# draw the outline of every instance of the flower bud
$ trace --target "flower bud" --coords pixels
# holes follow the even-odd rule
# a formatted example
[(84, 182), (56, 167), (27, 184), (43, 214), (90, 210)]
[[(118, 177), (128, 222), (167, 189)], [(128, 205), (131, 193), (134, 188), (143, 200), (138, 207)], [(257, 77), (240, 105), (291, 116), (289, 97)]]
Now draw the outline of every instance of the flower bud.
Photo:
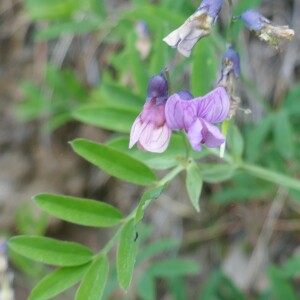
[(150, 102), (154, 97), (156, 101), (156, 104), (160, 104), (167, 100), (168, 96), (168, 83), (166, 79), (162, 73), (161, 74), (153, 76), (149, 81), (147, 91), (147, 97), (145, 101)]
[(222, 63), (222, 74), (227, 74), (231, 72), (234, 74), (235, 78), (239, 78), (240, 76), (240, 58), (238, 54), (233, 48), (231, 45), (229, 45), (226, 52), (223, 54)]
[(241, 16), (241, 18), (248, 29), (255, 32), (259, 39), (269, 44), (277, 49), (278, 47), (279, 39), (283, 38), (284, 39), (291, 40), (294, 35), (294, 31), (287, 26), (280, 26), (272, 25), (270, 20), (269, 20), (254, 10), (246, 10)]

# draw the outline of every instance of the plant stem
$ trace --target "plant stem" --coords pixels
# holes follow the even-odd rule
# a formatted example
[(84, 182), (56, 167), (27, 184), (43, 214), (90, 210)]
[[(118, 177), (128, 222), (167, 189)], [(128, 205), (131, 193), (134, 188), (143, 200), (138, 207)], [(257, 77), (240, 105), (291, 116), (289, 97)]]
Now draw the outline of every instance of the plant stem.
[(184, 167), (181, 165), (178, 166), (171, 171), (159, 181), (158, 182), (156, 185), (158, 186), (163, 185), (165, 184), (171, 180), (183, 170), (184, 170)]
[(114, 245), (123, 227), (123, 225), (121, 225), (110, 240), (107, 243), (104, 247), (96, 256), (97, 257), (101, 256), (99, 255), (107, 254), (111, 249)]
[(166, 66), (163, 70), (163, 72), (166, 78), (168, 85), (168, 90), (170, 96), (172, 93), (172, 89), (170, 77), (169, 70)]
[(181, 133), (185, 147), (186, 151), (186, 158), (189, 158), (190, 154), (190, 147), (188, 139), (184, 130), (181, 130)]
[(230, 15), (230, 19), (228, 23), (226, 34), (226, 42), (230, 44), (232, 43), (231, 29), (233, 22), (233, 5), (232, 0), (228, 0), (229, 6)]

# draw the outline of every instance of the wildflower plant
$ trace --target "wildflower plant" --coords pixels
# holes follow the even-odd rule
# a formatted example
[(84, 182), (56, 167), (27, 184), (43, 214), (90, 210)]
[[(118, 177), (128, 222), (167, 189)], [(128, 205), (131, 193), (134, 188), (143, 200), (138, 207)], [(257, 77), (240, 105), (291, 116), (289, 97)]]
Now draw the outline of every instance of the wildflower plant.
[[(141, 224), (148, 206), (167, 189), (174, 178), (185, 171), (186, 189), (193, 207), (201, 213), (199, 200), (204, 182), (215, 183), (230, 179), (239, 171), (287, 189), (300, 190), (300, 181), (287, 174), (244, 161), (244, 140), (234, 120), (241, 102), (235, 88), (241, 75), (240, 58), (228, 33), (221, 46), (223, 54), (219, 64), (219, 76), (208, 82), (206, 91), (200, 91), (197, 86), (207, 74), (195, 78), (199, 68), (198, 62), (192, 72), (193, 91), (186, 90), (174, 78), (172, 72), (179, 72), (176, 66), (168, 67), (178, 52), (184, 56), (182, 65), (201, 59), (205, 65), (207, 52), (198, 51), (217, 25), (225, 1), (213, 0), (204, 0), (190, 17), (168, 13), (168, 9), (155, 11), (155, 5), (143, 4), (136, 10), (126, 13), (120, 21), (120, 32), (126, 30), (133, 20), (138, 22), (139, 33), (128, 34), (123, 50), (111, 57), (112, 66), (119, 63), (119, 69), (124, 78), (129, 74), (134, 82), (134, 91), (115, 84), (108, 75), (104, 76), (102, 85), (92, 93), (92, 98), (100, 95), (101, 100), (83, 105), (72, 112), (72, 116), (77, 120), (121, 133), (119, 137), (113, 138), (104, 144), (80, 138), (69, 142), (75, 153), (111, 176), (146, 188), (135, 207), (127, 216), (117, 208), (102, 201), (63, 195), (45, 193), (34, 196), (36, 205), (52, 216), (71, 223), (98, 228), (111, 228), (112, 235), (104, 247), (95, 253), (87, 247), (78, 243), (62, 241), (46, 237), (25, 235), (12, 237), (8, 243), (10, 251), (42, 263), (58, 267), (42, 279), (31, 292), (29, 299), (49, 299), (80, 282), (75, 296), (76, 300), (99, 299), (106, 293), (106, 284), (112, 273), (111, 250), (117, 247), (115, 260), (118, 284), (125, 291), (129, 290), (133, 276), (142, 233)], [(277, 27), (254, 11), (245, 10), (240, 16), (230, 16), (228, 29), (229, 33), (237, 22), (242, 22), (262, 40), (277, 46), (277, 39), (292, 37), (293, 31), (285, 27)], [(161, 265), (159, 270), (154, 268), (142, 278), (147, 284), (148, 295), (140, 291), (141, 299), (155, 299), (155, 289), (152, 278), (161, 275), (171, 278), (168, 269), (182, 277), (199, 272), (198, 264), (192, 261), (178, 258)], [(158, 26), (157, 39), (149, 48), (150, 35), (153, 26)], [(171, 25), (171, 33), (166, 33), (161, 23), (161, 14)], [(137, 41), (140, 37), (148, 43), (144, 49)], [(155, 170), (165, 170), (165, 175), (159, 178)], [(227, 282), (219, 273), (217, 282)], [(206, 163), (205, 158), (212, 158), (213, 163)], [(143, 28), (148, 22), (150, 30)], [(152, 59), (148, 65), (148, 54)], [(99, 20), (104, 17), (98, 14)], [(181, 8), (186, 5), (182, 2)]]

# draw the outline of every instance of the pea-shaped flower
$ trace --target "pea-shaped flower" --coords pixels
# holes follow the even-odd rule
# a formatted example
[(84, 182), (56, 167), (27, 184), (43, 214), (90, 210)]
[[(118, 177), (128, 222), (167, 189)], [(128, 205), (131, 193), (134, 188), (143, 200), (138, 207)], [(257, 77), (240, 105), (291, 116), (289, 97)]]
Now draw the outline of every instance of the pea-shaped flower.
[(201, 38), (210, 34), (212, 27), (216, 20), (222, 7), (224, 0), (203, 0), (201, 4), (195, 12), (180, 27), (172, 32), (167, 36), (163, 40), (170, 46), (177, 49), (181, 54), (187, 57), (190, 56), (193, 47)]
[(280, 26), (272, 25), (270, 20), (269, 20), (259, 13), (254, 10), (245, 10), (241, 16), (241, 18), (248, 29), (255, 32), (259, 39), (273, 46), (277, 49), (278, 47), (278, 40), (281, 38), (289, 40), (293, 38), (294, 34), (294, 30), (291, 29), (287, 26)]
[(132, 148), (134, 144), (137, 144), (140, 149), (151, 152), (157, 152), (159, 153), (165, 151), (169, 143), (171, 135), (171, 130), (166, 123), (165, 112), (165, 107), (168, 96), (168, 83), (162, 73), (160, 75), (156, 75), (151, 78), (148, 85), (146, 102), (142, 111), (133, 123), (130, 134), (130, 139), (129, 148)]
[(214, 148), (219, 146), (224, 143), (225, 139), (219, 128), (212, 124), (224, 121), (227, 117), (230, 107), (230, 102), (229, 97), (224, 87), (219, 87), (202, 97), (195, 98), (190, 94), (185, 91), (171, 95), (168, 100), (165, 108), (167, 124), (171, 129), (176, 130), (184, 129), (187, 133), (190, 142), (193, 149), (197, 151), (201, 151), (201, 145), (204, 144), (209, 148)]

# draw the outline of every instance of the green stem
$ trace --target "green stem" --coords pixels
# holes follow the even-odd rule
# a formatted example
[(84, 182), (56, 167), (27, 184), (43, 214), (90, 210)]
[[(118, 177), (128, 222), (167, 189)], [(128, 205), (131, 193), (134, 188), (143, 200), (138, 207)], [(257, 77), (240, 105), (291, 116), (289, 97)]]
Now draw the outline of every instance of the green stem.
[(284, 186), (284, 187), (293, 189), (300, 190), (300, 180), (295, 179), (286, 175), (258, 166), (245, 163), (243, 163), (243, 162), (239, 164), (240, 169), (244, 170), (248, 173), (254, 176), (262, 179), (279, 185), (280, 186)]
[(123, 229), (123, 225), (121, 225), (110, 240), (107, 243), (104, 247), (96, 256), (97, 257), (98, 257), (104, 254), (107, 254), (111, 249), (114, 245), (116, 241), (119, 236), (122, 229)]
[(231, 43), (232, 41), (231, 30), (233, 22), (233, 5), (232, 0), (228, 0), (230, 13), (229, 16), (230, 14), (230, 19), (228, 23), (226, 34), (226, 39), (227, 43)]
[(173, 94), (172, 93), (172, 89), (170, 77), (169, 70), (166, 66), (164, 69), (164, 74), (166, 78), (168, 85), (168, 87), (169, 95)]
[(182, 165), (180, 165), (178, 166), (171, 171), (159, 181), (158, 181), (156, 185), (158, 186), (163, 185), (170, 181), (183, 170), (184, 170), (184, 166)]
[[(96, 258), (102, 255), (105, 255), (111, 250), (119, 236), (121, 231), (122, 230), (125, 223), (129, 221), (131, 219), (135, 217), (137, 210), (137, 206), (123, 221), (124, 224), (119, 227), (118, 229), (113, 236), (107, 243), (103, 248), (95, 257)], [(156, 184), (156, 186), (164, 185), (165, 184), (171, 180), (184, 169), (183, 165), (179, 165), (171, 171), (159, 181)]]
[(185, 147), (186, 153), (186, 158), (189, 158), (190, 154), (190, 146), (189, 141), (186, 134), (184, 130), (182, 130), (181, 133)]

